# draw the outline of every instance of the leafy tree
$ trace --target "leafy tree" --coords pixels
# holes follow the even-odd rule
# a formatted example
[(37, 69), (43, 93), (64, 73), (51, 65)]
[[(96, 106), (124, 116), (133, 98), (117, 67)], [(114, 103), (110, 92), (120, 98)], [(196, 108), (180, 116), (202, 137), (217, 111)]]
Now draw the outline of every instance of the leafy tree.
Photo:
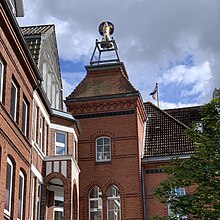
[[(157, 197), (164, 203), (169, 203), (171, 211), (174, 215), (169, 219), (180, 219), (185, 216), (189, 219), (212, 219), (210, 220), (220, 219), (220, 99), (216, 98), (209, 103), (203, 106), (201, 112), (204, 129), (203, 133), (200, 133), (194, 129), (188, 131), (189, 138), (193, 141), (195, 152), (189, 159), (182, 160), (177, 158), (173, 159), (170, 165), (163, 168), (164, 172), (168, 174), (168, 178), (162, 182), (156, 190)], [(193, 192), (182, 196), (172, 194), (170, 190), (178, 188), (179, 187), (185, 188), (188, 187), (193, 187)], [(177, 214), (179, 218), (175, 217)]]

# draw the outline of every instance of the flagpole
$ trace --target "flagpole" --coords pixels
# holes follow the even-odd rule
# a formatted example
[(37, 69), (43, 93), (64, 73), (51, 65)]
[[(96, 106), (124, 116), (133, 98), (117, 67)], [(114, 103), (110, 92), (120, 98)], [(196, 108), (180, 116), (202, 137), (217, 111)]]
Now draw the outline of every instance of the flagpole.
[(157, 96), (157, 106), (159, 109), (159, 96), (158, 83), (156, 82)]

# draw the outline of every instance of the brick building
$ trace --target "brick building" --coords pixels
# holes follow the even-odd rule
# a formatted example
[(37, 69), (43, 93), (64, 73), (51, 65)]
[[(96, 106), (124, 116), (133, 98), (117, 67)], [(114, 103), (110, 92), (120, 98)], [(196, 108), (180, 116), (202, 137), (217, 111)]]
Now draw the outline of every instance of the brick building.
[[(2, 186), (0, 190), (0, 219), (38, 220), (43, 219), (76, 219), (85, 220), (106, 219), (110, 220), (129, 219), (149, 219), (156, 215), (168, 216), (169, 208), (159, 203), (154, 196), (154, 190), (159, 182), (167, 177), (160, 171), (160, 166), (169, 162), (173, 157), (188, 158), (193, 152), (192, 143), (185, 134), (185, 130), (189, 128), (194, 120), (201, 126), (199, 111), (200, 107), (162, 110), (151, 103), (143, 103), (141, 95), (130, 82), (125, 66), (119, 59), (115, 42), (110, 42), (116, 54), (116, 59), (108, 61), (91, 61), (84, 78), (66, 100), (67, 112), (63, 111), (62, 85), (54, 25), (31, 26), (19, 28), (15, 16), (23, 16), (23, 0), (0, 0), (0, 133), (0, 182)], [(181, 189), (181, 193), (187, 193), (190, 189)]]
[(59, 65), (54, 26), (52, 25), (19, 28), (15, 16), (22, 15), (22, 0), (10, 1), (4, 0), (0, 2), (0, 17), (1, 21), (0, 32), (0, 106), (0, 183), (2, 186), (0, 190), (0, 219), (17, 219), (21, 220), (28, 219), (78, 219), (79, 199), (79, 169), (77, 161), (78, 153), (77, 154), (78, 139), (80, 131), (79, 123), (69, 113), (62, 111), (62, 88)]

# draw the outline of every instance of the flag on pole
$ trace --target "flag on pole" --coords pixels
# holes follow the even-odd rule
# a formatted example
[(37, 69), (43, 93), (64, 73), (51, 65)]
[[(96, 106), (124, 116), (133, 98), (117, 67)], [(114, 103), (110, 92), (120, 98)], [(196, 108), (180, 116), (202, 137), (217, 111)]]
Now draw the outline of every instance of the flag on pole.
[(157, 99), (158, 95), (157, 97), (158, 93), (157, 95), (158, 91), (158, 87), (156, 82), (156, 85), (154, 89), (153, 90), (149, 95), (151, 95), (154, 100), (158, 100)]
[(153, 90), (149, 95), (151, 95), (153, 99), (157, 101), (157, 106), (159, 109), (159, 103), (158, 90), (158, 83), (156, 83), (156, 85), (154, 89)]

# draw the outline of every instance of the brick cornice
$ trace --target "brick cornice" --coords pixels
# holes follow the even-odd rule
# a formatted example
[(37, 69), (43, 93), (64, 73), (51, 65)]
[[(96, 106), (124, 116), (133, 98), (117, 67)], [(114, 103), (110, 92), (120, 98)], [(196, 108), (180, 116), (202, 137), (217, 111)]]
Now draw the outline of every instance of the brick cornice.
[(73, 114), (71, 115), (76, 115), (90, 113), (104, 112), (108, 111), (122, 110), (135, 109), (137, 105), (135, 99), (120, 99), (118, 100), (113, 99), (109, 100), (103, 100), (98, 102), (94, 102), (90, 101), (85, 103), (83, 102), (75, 103), (71, 103), (69, 106), (68, 111), (69, 111)]

